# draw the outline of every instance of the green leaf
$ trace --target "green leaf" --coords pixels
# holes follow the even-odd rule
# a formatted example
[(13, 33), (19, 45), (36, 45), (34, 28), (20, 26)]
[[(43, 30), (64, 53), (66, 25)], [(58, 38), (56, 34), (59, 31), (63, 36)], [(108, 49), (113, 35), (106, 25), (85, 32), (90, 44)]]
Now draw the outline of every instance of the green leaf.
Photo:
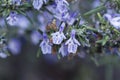
[(9, 9), (5, 9), (2, 13), (3, 17), (7, 17), (10, 13), (10, 10)]
[(88, 16), (96, 13), (101, 11), (105, 9), (105, 6), (103, 5), (100, 6), (87, 12), (82, 15), (84, 16)]
[(104, 40), (100, 40), (96, 41), (96, 43), (102, 43), (103, 41)]
[(94, 63), (97, 65), (95, 66), (99, 66), (100, 65), (97, 59), (93, 57), (91, 57), (91, 60), (95, 62)]
[(105, 36), (104, 40), (103, 38), (102, 46), (104, 46), (109, 39), (109, 36)]
[(40, 57), (41, 49), (40, 51), (40, 47), (37, 52), (37, 55), (36, 55), (38, 59)]
[(98, 11), (97, 15), (100, 21), (100, 22), (104, 22), (104, 20), (100, 13)]

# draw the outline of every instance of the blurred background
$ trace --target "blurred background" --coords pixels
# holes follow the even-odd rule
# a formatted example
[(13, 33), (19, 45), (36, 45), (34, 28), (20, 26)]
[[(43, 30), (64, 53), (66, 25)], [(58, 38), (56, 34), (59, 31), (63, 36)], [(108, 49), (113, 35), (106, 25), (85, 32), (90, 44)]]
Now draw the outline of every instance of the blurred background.
[[(36, 54), (39, 48), (38, 45), (35, 45), (30, 42), (31, 41), (26, 41), (26, 40), (23, 36), (19, 36), (20, 40), (21, 40), (22, 44), (21, 52), (18, 54), (14, 54), (9, 57), (5, 59), (0, 58), (0, 80), (120, 80), (120, 75), (119, 77), (120, 71), (120, 57), (115, 55), (107, 55), (101, 58), (99, 62), (98, 62), (95, 60), (100, 58), (99, 57), (95, 59), (88, 56), (86, 55), (85, 57), (84, 53), (79, 56), (75, 56), (71, 59), (68, 59), (68, 57), (63, 57), (65, 58), (58, 59), (56, 55), (44, 55), (41, 53), (37, 58)], [(100, 4), (99, 0), (76, 0), (72, 2), (73, 1), (69, 0), (71, 3), (71, 8), (73, 11), (77, 11), (77, 10), (82, 14), (100, 5)], [(20, 30), (19, 33), (22, 33)]]

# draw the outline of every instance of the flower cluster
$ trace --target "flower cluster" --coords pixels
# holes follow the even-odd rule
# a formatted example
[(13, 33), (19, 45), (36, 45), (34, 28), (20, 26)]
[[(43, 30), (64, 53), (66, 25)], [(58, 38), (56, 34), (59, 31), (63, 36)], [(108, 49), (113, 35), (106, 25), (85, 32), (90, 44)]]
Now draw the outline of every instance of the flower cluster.
[[(9, 35), (8, 29), (13, 28), (11, 29), (15, 28), (15, 31), (19, 31), (15, 34), (18, 35), (23, 36), (30, 33), (30, 39), (33, 44), (36, 45), (38, 44), (43, 54), (55, 54), (59, 55), (59, 52), (62, 56), (66, 56), (71, 54), (75, 55), (78, 54), (84, 50), (84, 52), (89, 53), (91, 52), (96, 53), (99, 44), (103, 47), (107, 47), (105, 46), (108, 42), (109, 43), (113, 45), (116, 43), (113, 43), (119, 41), (119, 39), (117, 39), (120, 35), (119, 28), (120, 30), (120, 14), (115, 11), (115, 9), (112, 9), (108, 4), (100, 6), (100, 4), (98, 5), (99, 0), (95, 0), (97, 1), (97, 3), (95, 2), (93, 8), (97, 7), (95, 6), (99, 7), (94, 10), (87, 13), (81, 15), (79, 11), (74, 11), (70, 9), (70, 5), (67, 0), (17, 0), (6, 0), (4, 1), (0, 1), (0, 4), (5, 4), (1, 6), (0, 11), (1, 11), (0, 15), (4, 17), (5, 18), (3, 23), (5, 23), (4, 26), (8, 26), (6, 33), (7, 34), (8, 33)], [(21, 45), (22, 47), (21, 41), (15, 38), (9, 39), (9, 41), (7, 47), (5, 46), (7, 45), (2, 43), (5, 41), (1, 37), (0, 43), (1, 47), (0, 52), (0, 56), (4, 58), (6, 58), (8, 55), (4, 53), (5, 49), (7, 52), (6, 47), (7, 48), (14, 54), (18, 54), (21, 50)], [(89, 15), (91, 15), (93, 23), (89, 24), (90, 23), (83, 18)], [(106, 13), (102, 16), (103, 13), (99, 13), (98, 10), (103, 10), (101, 9), (106, 9)], [(95, 48), (94, 51), (90, 49), (92, 49), (90, 45)], [(96, 14), (92, 15), (93, 13), (97, 13), (97, 16), (95, 17)], [(11, 33), (15, 33), (13, 30)], [(14, 26), (12, 27), (8, 27), (9, 26)], [(6, 6), (7, 4), (7, 8), (6, 10)], [(98, 19), (95, 18), (98, 17)]]

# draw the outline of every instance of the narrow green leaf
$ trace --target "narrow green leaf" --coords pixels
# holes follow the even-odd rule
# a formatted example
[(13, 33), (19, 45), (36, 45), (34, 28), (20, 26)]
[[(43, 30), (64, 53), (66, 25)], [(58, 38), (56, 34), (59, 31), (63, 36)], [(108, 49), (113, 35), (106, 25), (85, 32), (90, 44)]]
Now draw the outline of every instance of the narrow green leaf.
[(87, 12), (82, 15), (84, 16), (88, 16), (92, 14), (94, 14), (101, 11), (105, 9), (105, 6), (103, 5), (100, 6)]
[(41, 53), (40, 47), (37, 52), (37, 55), (36, 55), (38, 59), (40, 56), (40, 51)]

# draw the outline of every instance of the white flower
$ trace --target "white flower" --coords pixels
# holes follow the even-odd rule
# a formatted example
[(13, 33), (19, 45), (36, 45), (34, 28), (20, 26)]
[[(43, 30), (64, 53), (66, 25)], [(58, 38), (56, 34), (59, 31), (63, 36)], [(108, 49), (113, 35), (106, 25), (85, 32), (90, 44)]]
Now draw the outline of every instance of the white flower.
[(67, 46), (64, 44), (62, 44), (59, 50), (59, 54), (60, 52), (63, 57), (67, 55), (68, 54), (67, 50)]
[(66, 0), (55, 0), (56, 5), (55, 10), (55, 15), (54, 16), (61, 21), (65, 21), (66, 18), (67, 20), (69, 8), (68, 7), (69, 4), (68, 3)]
[(42, 7), (43, 3), (43, 0), (34, 0), (32, 5), (33, 5), (34, 8), (38, 10)]
[(118, 29), (119, 27), (120, 29), (120, 16), (112, 17), (112, 15), (108, 14), (104, 14), (104, 16), (103, 17), (109, 21), (112, 26)]
[(66, 38), (63, 32), (57, 32), (50, 34), (52, 35), (52, 39), (54, 44), (61, 44), (61, 43), (65, 38), (66, 40)]
[(77, 12), (75, 12), (71, 14), (67, 17), (67, 22), (69, 25), (73, 25), (76, 19), (75, 17), (77, 16)]
[(112, 18), (110, 21), (110, 24), (114, 26), (114, 27), (118, 29), (119, 27), (120, 29), (120, 17), (114, 17), (116, 18)]
[(63, 32), (65, 25), (65, 23), (62, 23), (60, 27), (59, 31), (51, 34), (52, 35), (52, 39), (54, 44), (61, 44), (61, 43), (65, 38), (66, 40), (66, 38)]
[(78, 45), (79, 47), (80, 45), (79, 41), (75, 38), (75, 30), (72, 30), (71, 32), (71, 36), (69, 40), (66, 41), (65, 45), (68, 45), (68, 52), (71, 53), (76, 53)]
[(59, 5), (57, 5), (56, 9), (59, 13), (63, 14), (61, 13), (64, 13), (68, 12), (68, 7), (67, 6), (63, 4), (64, 5), (61, 4)]
[(48, 39), (46, 34), (43, 34), (43, 40), (40, 45), (41, 49), (43, 54), (50, 54), (52, 50), (52, 48), (49, 42), (49, 39)]
[(0, 52), (0, 57), (3, 58), (7, 58), (8, 55), (2, 52)]
[(16, 25), (18, 18), (17, 17), (17, 13), (15, 12), (11, 12), (10, 14), (6, 19), (8, 24), (12, 26), (15, 25)]

